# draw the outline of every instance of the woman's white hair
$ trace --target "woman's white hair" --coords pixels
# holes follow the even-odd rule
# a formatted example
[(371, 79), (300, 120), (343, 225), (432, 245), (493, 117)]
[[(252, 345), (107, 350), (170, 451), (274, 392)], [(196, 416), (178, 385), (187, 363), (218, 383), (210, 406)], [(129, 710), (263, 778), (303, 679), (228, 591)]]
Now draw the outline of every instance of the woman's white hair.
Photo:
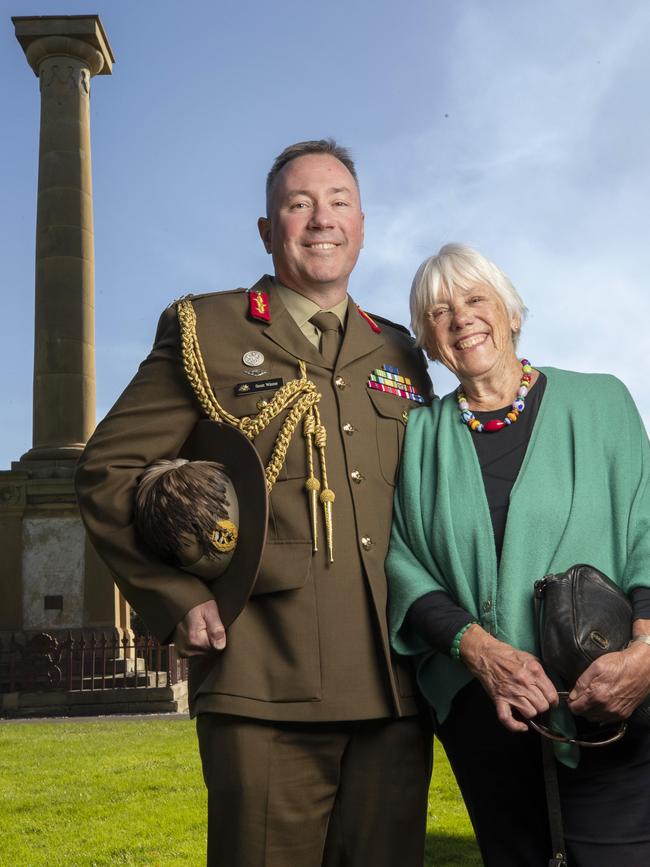
[(450, 243), (443, 246), (437, 254), (426, 259), (419, 267), (413, 280), (410, 295), (411, 327), (416, 337), (416, 344), (424, 348), (426, 344), (426, 314), (437, 304), (453, 297), (456, 292), (467, 292), (486, 285), (496, 292), (504, 305), (509, 316), (517, 320), (520, 326), (512, 333), (513, 343), (516, 349), (521, 327), (528, 311), (516, 289), (506, 274), (493, 263), (473, 248), (457, 243)]

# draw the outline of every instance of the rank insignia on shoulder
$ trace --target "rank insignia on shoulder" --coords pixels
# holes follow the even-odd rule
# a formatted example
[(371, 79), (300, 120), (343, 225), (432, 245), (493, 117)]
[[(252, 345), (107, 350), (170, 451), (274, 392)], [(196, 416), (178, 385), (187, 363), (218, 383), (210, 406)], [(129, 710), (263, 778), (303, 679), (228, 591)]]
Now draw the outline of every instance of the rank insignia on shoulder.
[(251, 318), (269, 323), (271, 321), (270, 316), (269, 297), (268, 293), (255, 290), (248, 290), (249, 302), (249, 313)]
[(367, 313), (358, 305), (356, 305), (357, 309), (359, 313), (366, 321), (370, 326), (373, 332), (377, 333), (377, 334), (381, 333), (381, 329), (368, 313)]
[(234, 385), (234, 396), (242, 396), (248, 394), (256, 394), (256, 393), (268, 390), (276, 390), (283, 385), (283, 378), (276, 378), (253, 382), (245, 382)]
[(385, 365), (370, 372), (367, 384), (368, 388), (391, 394), (419, 403), (424, 403), (424, 399), (412, 384), (410, 378), (399, 375), (398, 368), (390, 365)]

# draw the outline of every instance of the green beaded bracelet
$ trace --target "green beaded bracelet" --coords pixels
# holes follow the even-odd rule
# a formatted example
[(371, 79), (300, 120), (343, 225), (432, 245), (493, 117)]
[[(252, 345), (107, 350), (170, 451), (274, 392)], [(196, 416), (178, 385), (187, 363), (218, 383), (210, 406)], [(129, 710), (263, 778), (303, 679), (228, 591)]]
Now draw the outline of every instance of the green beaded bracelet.
[(463, 626), (454, 637), (450, 650), (450, 655), (452, 659), (459, 660), (461, 659), (460, 652), (460, 643), (462, 638), (465, 633), (471, 626), (476, 624), (478, 622), (473, 620)]

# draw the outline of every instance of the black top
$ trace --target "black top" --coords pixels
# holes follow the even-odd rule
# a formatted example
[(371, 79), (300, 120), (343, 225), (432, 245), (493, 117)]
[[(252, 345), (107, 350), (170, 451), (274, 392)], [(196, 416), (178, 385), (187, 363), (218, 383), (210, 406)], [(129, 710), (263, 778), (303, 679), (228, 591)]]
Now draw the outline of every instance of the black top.
[[(470, 431), (480, 465), (491, 518), (498, 562), (501, 555), (511, 492), (521, 467), (545, 390), (547, 379), (541, 372), (539, 377), (527, 396), (525, 409), (514, 424), (494, 433)], [(417, 599), (409, 609), (404, 620), (405, 627), (414, 631), (436, 650), (448, 652), (455, 636), (462, 627), (474, 620), (469, 613), (455, 604), (451, 597), (445, 591), (433, 591)], [(634, 618), (650, 618), (650, 588), (636, 588), (630, 595), (634, 610)], [(484, 424), (493, 419), (503, 419), (512, 406), (508, 405), (500, 410), (475, 414), (476, 418)]]
[[(525, 408), (515, 423), (494, 433), (470, 431), (480, 465), (491, 517), (498, 563), (500, 558), (505, 531), (510, 495), (523, 461), (546, 386), (546, 377), (541, 373), (527, 396)], [(492, 419), (503, 419), (511, 409), (511, 404), (501, 409), (489, 412), (475, 413), (477, 419), (484, 424)]]

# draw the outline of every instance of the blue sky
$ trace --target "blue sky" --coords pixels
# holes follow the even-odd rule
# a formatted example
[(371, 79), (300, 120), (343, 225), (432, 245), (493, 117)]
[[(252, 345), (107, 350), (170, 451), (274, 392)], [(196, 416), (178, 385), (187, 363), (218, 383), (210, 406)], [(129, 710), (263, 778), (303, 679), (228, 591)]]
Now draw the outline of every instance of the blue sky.
[[(420, 261), (450, 240), (468, 242), (497, 262), (511, 277), (531, 311), (519, 348), (535, 364), (615, 373), (628, 385), (650, 427), (650, 384), (647, 361), (650, 302), (645, 260), (650, 224), (650, 120), (646, 106), (650, 72), (650, 6), (645, 0), (520, 2), (477, 0), (348, 0), (317, 4), (239, 0), (63, 2), (13, 0), (0, 19), (0, 115), (5, 121), (0, 143), (2, 269), (0, 470), (30, 447), (33, 334), (33, 270), (39, 110), (38, 84), (14, 36), (10, 15), (99, 13), (116, 57), (113, 76), (93, 78), (91, 95), (95, 221), (97, 392), (98, 419), (107, 411), (150, 348), (160, 309), (178, 295), (250, 285), (272, 266), (257, 236), (256, 219), (262, 213), (264, 177), (274, 156), (289, 142), (332, 135), (351, 148), (357, 161), (366, 216), (366, 244), (349, 288), (366, 309), (406, 323), (409, 284)], [(432, 374), (441, 394), (454, 386), (451, 377), (435, 365)]]

